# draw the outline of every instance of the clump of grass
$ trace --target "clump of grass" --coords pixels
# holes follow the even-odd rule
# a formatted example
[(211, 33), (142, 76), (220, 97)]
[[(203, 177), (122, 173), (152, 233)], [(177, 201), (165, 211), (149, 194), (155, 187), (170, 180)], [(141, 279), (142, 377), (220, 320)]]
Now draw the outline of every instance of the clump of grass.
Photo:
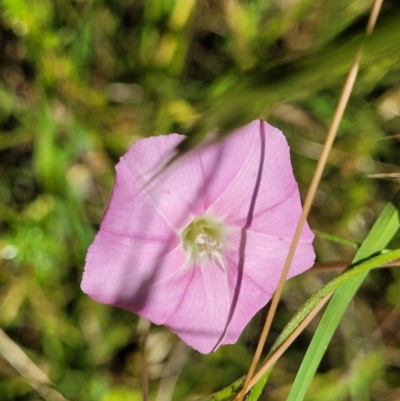
[[(0, 327), (48, 377), (59, 393), (74, 401), (141, 399), (141, 347), (144, 331), (142, 322), (129, 313), (93, 303), (78, 289), (85, 255), (99, 223), (112, 186), (114, 163), (130, 144), (141, 137), (176, 132), (191, 134), (189, 147), (198, 142), (203, 131), (219, 128), (221, 133), (259, 116), (280, 127), (286, 133), (291, 146), (295, 173), (304, 194), (309, 183), (346, 74), (362, 39), (370, 4), (367, 0), (323, 3), (313, 0), (293, 2), (195, 1), (91, 2), (7, 0), (1, 4), (0, 37), (0, 217)], [(359, 77), (345, 113), (308, 219), (314, 229), (361, 243), (381, 210), (397, 189), (400, 120), (398, 80), (400, 15), (395, 2), (385, 1), (375, 33), (365, 42)], [(372, 399), (393, 397), (400, 376), (395, 368), (385, 369), (383, 363), (398, 364), (389, 349), (398, 346), (396, 319), (388, 321), (398, 303), (399, 271), (377, 270), (355, 300), (361, 324), (356, 327), (346, 316), (325, 357), (312, 387), (315, 394), (324, 394), (338, 378), (336, 372), (344, 372), (354, 379), (336, 399), (367, 392)], [(161, 327), (149, 329), (146, 356), (151, 398), (155, 398), (161, 380), (165, 389), (165, 374), (173, 376), (174, 400), (207, 395), (236, 380), (248, 368), (260, 330), (262, 312), (247, 329), (239, 343), (202, 358), (181, 348), (175, 337)], [(311, 273), (288, 283), (271, 331), (277, 334), (302, 302), (326, 281), (328, 273)], [(271, 399), (285, 400), (286, 385), (292, 382), (303, 354), (312, 336), (312, 329), (302, 334), (296, 346), (281, 358), (269, 380)], [(6, 361), (0, 358), (0, 393), (5, 400), (35, 400), (40, 393), (29, 376), (22, 376)], [(368, 349), (370, 334), (383, 324), (395, 333), (384, 337), (381, 352), (368, 367), (368, 381), (363, 388), (358, 370), (345, 370), (362, 345)], [(356, 249), (320, 238), (314, 243), (320, 261), (351, 260)], [(398, 247), (398, 236), (392, 244)]]

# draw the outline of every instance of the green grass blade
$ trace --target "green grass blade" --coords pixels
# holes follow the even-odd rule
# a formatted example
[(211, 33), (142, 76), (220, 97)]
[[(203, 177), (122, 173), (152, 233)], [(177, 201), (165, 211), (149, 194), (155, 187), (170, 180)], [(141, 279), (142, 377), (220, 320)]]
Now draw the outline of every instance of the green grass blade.
[[(357, 290), (368, 273), (366, 272), (344, 285), (336, 291), (325, 312), (301, 365), (289, 395), (286, 401), (299, 401), (303, 400), (305, 394), (330, 341), (347, 307)], [(384, 209), (354, 258), (353, 263), (369, 258), (386, 247), (400, 227), (400, 192), (398, 192), (391, 203), (388, 204)]]
[(243, 387), (244, 379), (244, 377), (241, 377), (234, 382), (230, 385), (206, 398), (197, 401), (229, 401), (233, 399)]
[(356, 52), (364, 43), (362, 65), (377, 65), (381, 59), (389, 54), (393, 60), (398, 61), (392, 54), (397, 54), (397, 44), (400, 39), (400, 31), (398, 27), (400, 19), (400, 13), (396, 11), (386, 18), (384, 22), (377, 26), (372, 36), (365, 39), (363, 28), (359, 28), (354, 35), (342, 35), (305, 58), (271, 66), (262, 71), (252, 71), (241, 77), (230, 87), (214, 98), (211, 93), (201, 104), (197, 105), (202, 117), (199, 121), (188, 129), (186, 139), (180, 143), (178, 149), (180, 155), (190, 150), (203, 140), (206, 132), (214, 131), (217, 127), (220, 137), (227, 135), (235, 129), (260, 116), (264, 111), (280, 101), (291, 101), (301, 99), (308, 91), (313, 90), (317, 91), (331, 87), (346, 74)]
[(395, 250), (382, 252), (381, 254), (365, 260), (354, 265), (344, 273), (334, 278), (316, 292), (310, 297), (286, 326), (275, 342), (271, 350), (272, 353), (276, 351), (280, 345), (284, 343), (286, 340), (301, 323), (318, 304), (324, 297), (334, 292), (348, 283), (361, 276), (365, 277), (365, 273), (367, 273), (374, 268), (384, 265), (386, 263), (396, 260), (400, 258), (400, 248)]
[(359, 244), (353, 241), (340, 237), (339, 236), (323, 232), (317, 230), (313, 230), (314, 234), (318, 237), (326, 240), (355, 248), (359, 248)]
[[(400, 227), (400, 219), (399, 215), (400, 205), (400, 191), (392, 202), (388, 204), (381, 214), (353, 260), (353, 267), (345, 273), (334, 278), (310, 298), (287, 325), (275, 342), (271, 350), (272, 353), (282, 344), (323, 297), (335, 291), (342, 295), (336, 296), (331, 300), (339, 304), (332, 307), (332, 312), (327, 318), (324, 316), (328, 330), (322, 331), (320, 342), (316, 342), (316, 347), (314, 355), (320, 355), (319, 359), (315, 357), (315, 366), (314, 370), (304, 368), (304, 374), (309, 383), (312, 379), (316, 369), (330, 339), (351, 299), (368, 272), (372, 269), (400, 257), (400, 249), (380, 253), (390, 241)], [(203, 400), (214, 401), (225, 401), (233, 399), (243, 384), (243, 377), (226, 388)], [(265, 385), (271, 370), (269, 370), (250, 392), (246, 397), (246, 401), (257, 401)], [(299, 396), (303, 397), (308, 386), (305, 386), (303, 394), (296, 392)], [(301, 400), (302, 398), (293, 398), (293, 400)], [(347, 303), (341, 300), (348, 299)]]
[(267, 382), (270, 374), (272, 370), (272, 368), (268, 370), (268, 371), (257, 383), (250, 391), (247, 395), (245, 399), (245, 401), (258, 401)]
[[(319, 303), (321, 299), (337, 290), (347, 283), (360, 276), (365, 277), (365, 274), (372, 269), (394, 260), (400, 259), (400, 249), (395, 249), (397, 250), (383, 252), (377, 256), (365, 260), (355, 265), (344, 273), (334, 278), (310, 297), (286, 326), (273, 345), (271, 350), (270, 355), (274, 353), (288, 338), (307, 316)], [(245, 401), (257, 401), (265, 385), (272, 368), (271, 368), (253, 388), (249, 393)]]

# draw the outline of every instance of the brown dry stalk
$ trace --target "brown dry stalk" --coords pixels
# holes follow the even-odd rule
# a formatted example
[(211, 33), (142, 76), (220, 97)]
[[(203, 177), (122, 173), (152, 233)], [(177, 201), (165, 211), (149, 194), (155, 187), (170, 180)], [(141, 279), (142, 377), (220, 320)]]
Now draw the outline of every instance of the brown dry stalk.
[(141, 379), (142, 401), (150, 401), (149, 392), (149, 379), (148, 375), (147, 354), (147, 341), (150, 328), (152, 324), (146, 319), (140, 318), (138, 323), (137, 332), (139, 336), (140, 340), (140, 353), (141, 361), (140, 359), (141, 367), (142, 376), (141, 374)]
[(251, 389), (262, 377), (277, 361), (287, 349), (302, 332), (328, 301), (333, 294), (329, 294), (320, 300), (320, 301), (315, 307), (307, 316), (284, 342), (276, 351), (265, 363), (262, 367), (253, 377), (249, 383), (249, 389)]
[[(310, 210), (328, 158), (331, 149), (350, 96), (352, 92), (359, 68), (362, 51), (362, 47), (357, 52), (348, 74), (337, 106), (327, 134), (323, 149), (319, 159), (304, 202), (303, 210), (298, 223), (291, 246), (288, 253), (277, 289), (273, 296), (270, 308), (259, 340), (258, 345), (246, 378), (242, 391), (235, 397), (235, 401), (243, 401), (246, 394), (251, 388), (250, 383), (254, 385), (256, 381), (252, 379), (266, 341), (282, 292), (291, 263), (303, 228)], [(370, 15), (366, 30), (366, 36), (370, 35), (374, 28), (383, 0), (375, 0)], [(287, 342), (291, 341), (297, 330), (288, 338)], [(262, 371), (267, 370), (264, 364)], [(277, 355), (282, 347), (273, 355)], [(257, 374), (257, 379), (263, 375)]]
[(27, 381), (46, 401), (68, 401), (63, 395), (56, 390), (48, 377), (25, 353), (4, 331), (0, 329), (0, 355), (10, 363)]
[(142, 393), (143, 401), (150, 401), (149, 394), (149, 382), (146, 355), (147, 333), (145, 333), (142, 338), (140, 346), (141, 359), (142, 371), (141, 386), (142, 384)]

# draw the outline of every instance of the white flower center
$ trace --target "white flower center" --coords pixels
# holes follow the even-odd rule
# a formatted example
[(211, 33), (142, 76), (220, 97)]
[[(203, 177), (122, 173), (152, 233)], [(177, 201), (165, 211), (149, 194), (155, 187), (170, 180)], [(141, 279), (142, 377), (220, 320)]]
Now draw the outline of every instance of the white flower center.
[(219, 223), (207, 216), (203, 216), (193, 220), (191, 224), (183, 231), (182, 235), (183, 245), (190, 258), (204, 266), (208, 262), (214, 262), (224, 273), (226, 270), (223, 254), (224, 242), (225, 237), (224, 234), (223, 225)]

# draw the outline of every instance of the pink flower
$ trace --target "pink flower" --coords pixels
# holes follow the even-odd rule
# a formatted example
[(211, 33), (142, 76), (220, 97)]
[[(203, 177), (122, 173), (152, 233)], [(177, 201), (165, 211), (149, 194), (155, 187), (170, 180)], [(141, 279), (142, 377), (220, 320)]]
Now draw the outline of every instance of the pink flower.
[[(188, 344), (202, 353), (212, 352), (223, 344), (235, 343), (248, 322), (271, 298), (276, 288), (301, 211), (298, 187), (293, 175), (287, 141), (280, 131), (258, 119), (237, 130), (221, 141), (208, 146), (204, 145), (179, 158), (169, 166), (165, 167), (184, 137), (176, 134), (148, 138), (137, 141), (121, 159), (116, 168), (116, 182), (98, 234), (88, 251), (81, 289), (96, 301), (117, 306), (138, 314), (157, 324), (164, 324)], [(307, 225), (304, 229), (289, 274), (289, 278), (308, 269), (314, 262), (314, 252), (311, 244), (314, 236)]]

